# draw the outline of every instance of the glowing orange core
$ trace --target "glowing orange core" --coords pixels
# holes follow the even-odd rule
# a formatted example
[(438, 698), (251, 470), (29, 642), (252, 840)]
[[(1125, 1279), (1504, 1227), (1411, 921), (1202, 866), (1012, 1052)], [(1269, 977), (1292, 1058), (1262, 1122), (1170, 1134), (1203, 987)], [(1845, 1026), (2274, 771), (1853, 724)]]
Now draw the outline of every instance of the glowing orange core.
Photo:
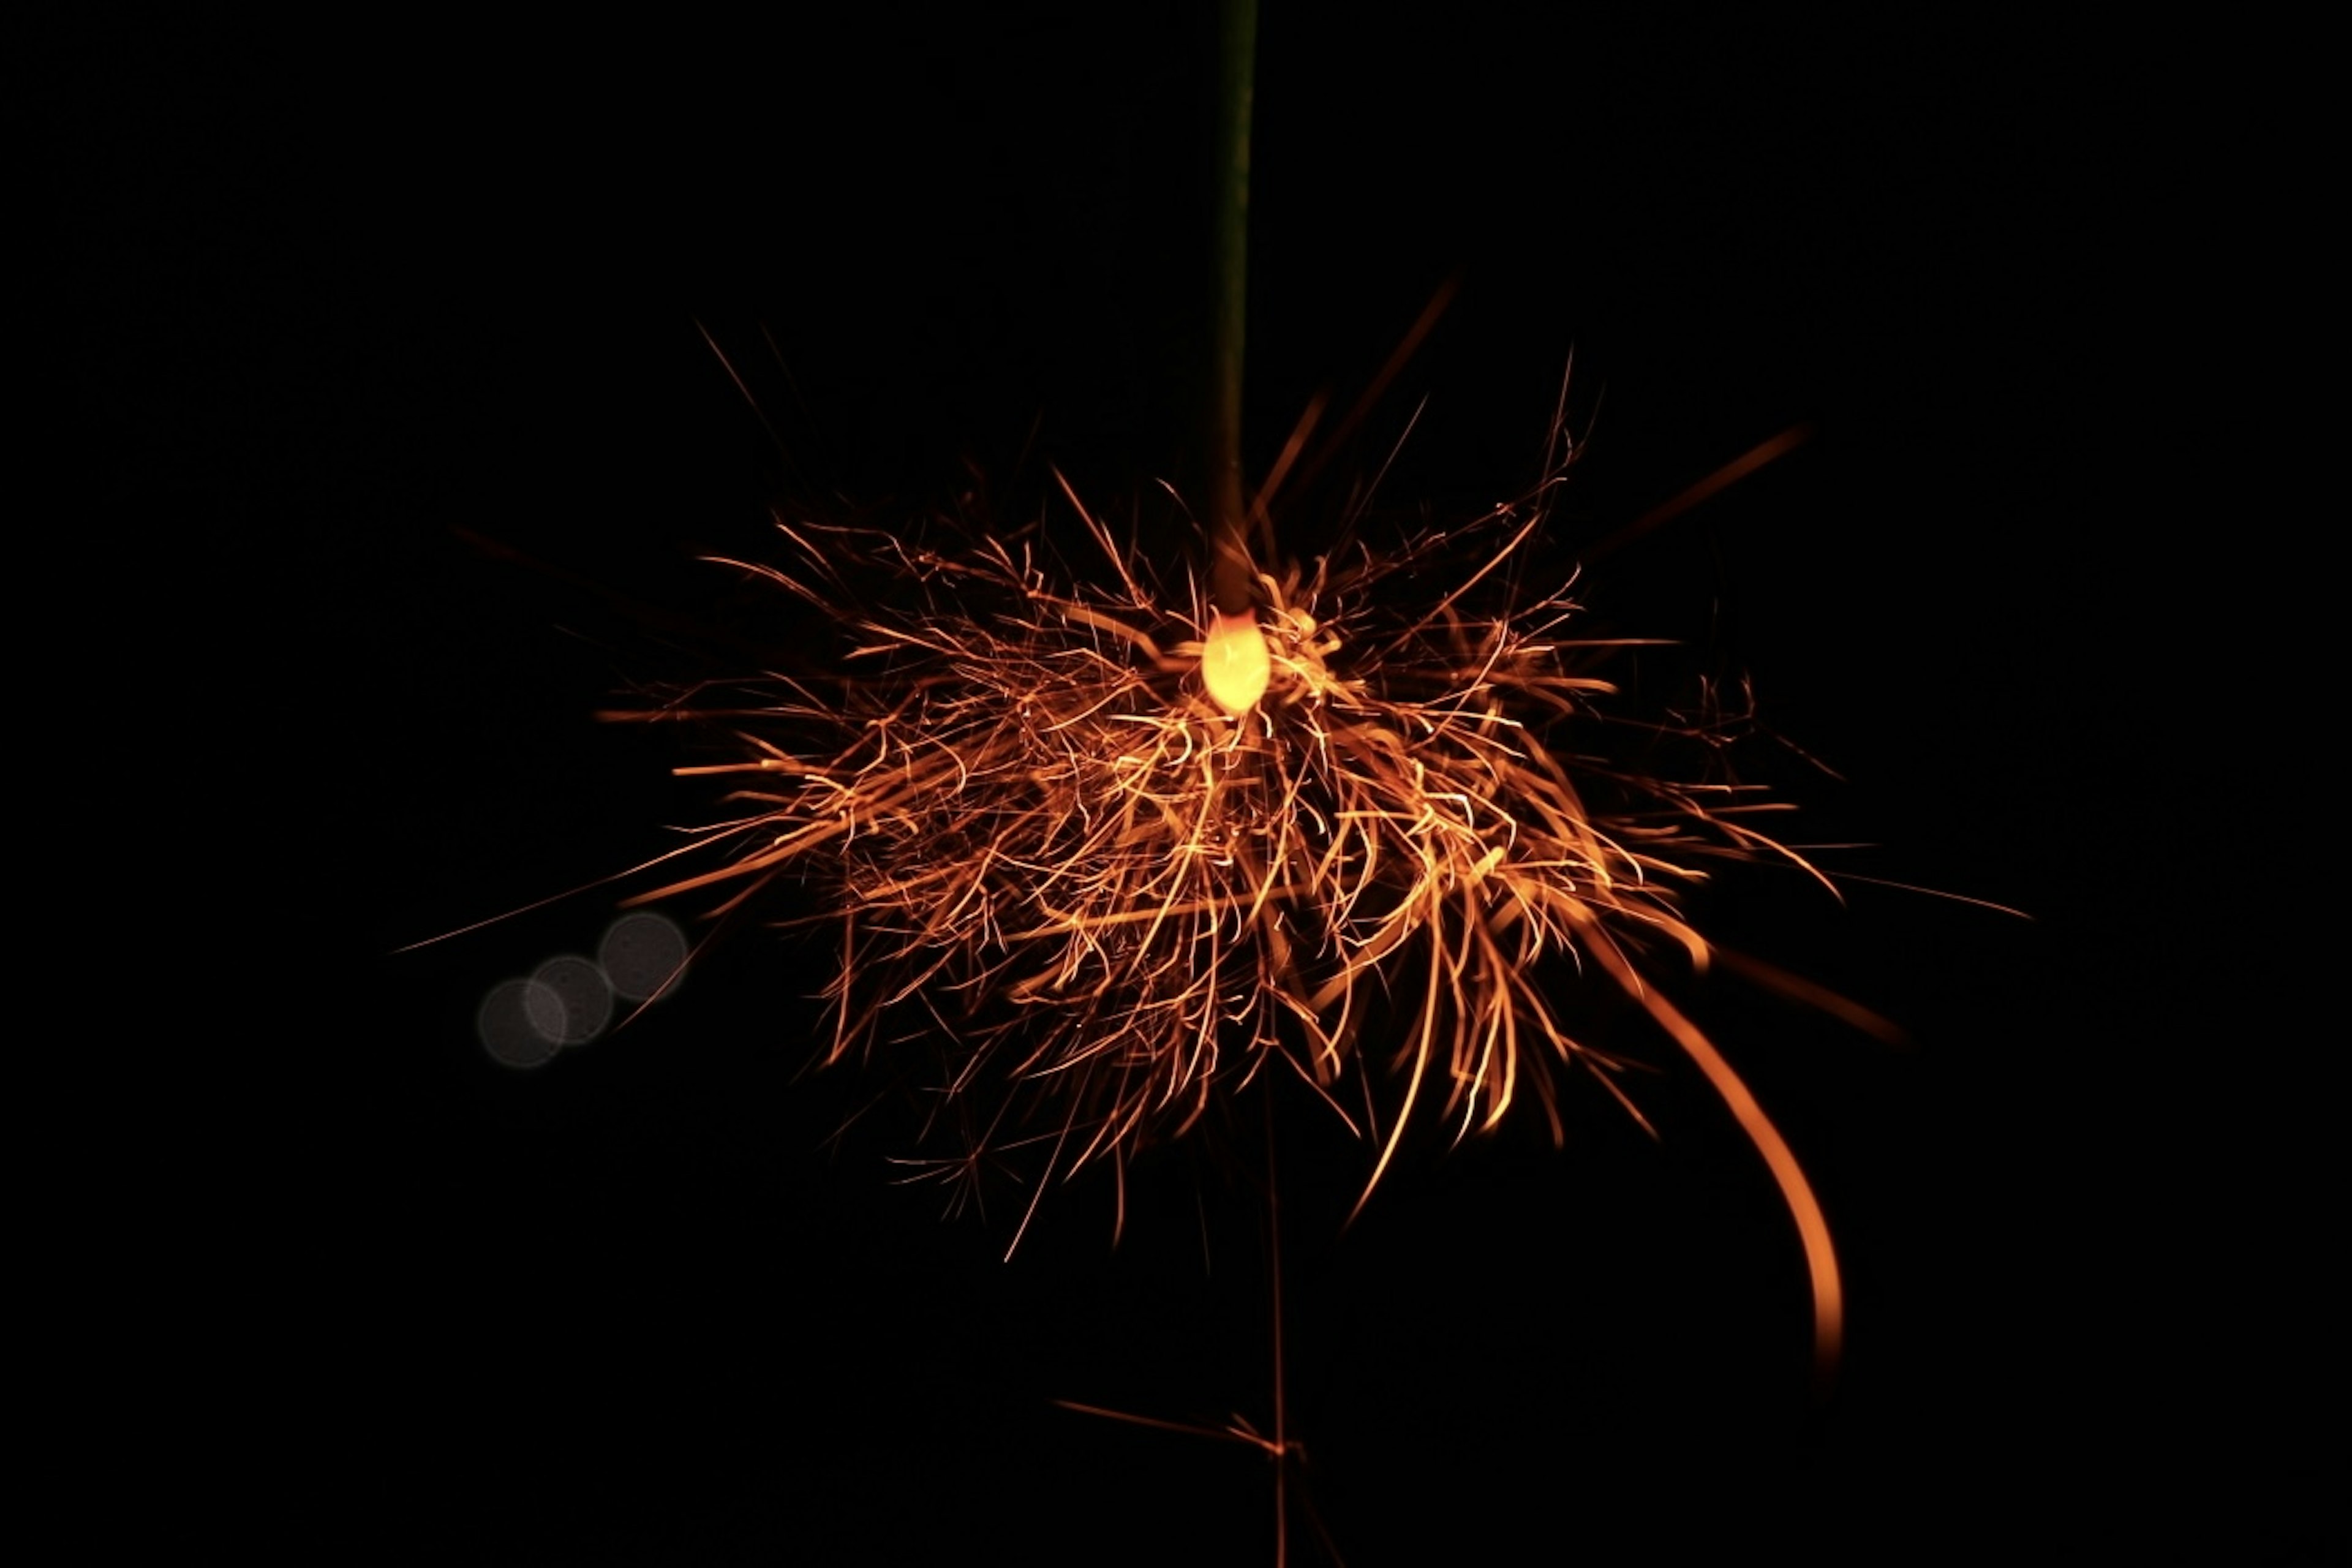
[(1202, 679), (1211, 697), (1229, 713), (1238, 717), (1254, 706), (1265, 692), (1271, 672), (1268, 647), (1253, 615), (1230, 616), (1217, 613), (1205, 642), (1202, 666)]

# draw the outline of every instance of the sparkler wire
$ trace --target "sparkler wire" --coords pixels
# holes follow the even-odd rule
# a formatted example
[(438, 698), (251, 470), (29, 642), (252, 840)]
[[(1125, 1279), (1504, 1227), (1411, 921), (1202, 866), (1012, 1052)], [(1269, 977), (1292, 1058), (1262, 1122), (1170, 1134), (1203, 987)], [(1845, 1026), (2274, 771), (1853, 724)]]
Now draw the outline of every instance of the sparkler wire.
[(1209, 461), (1212, 595), (1219, 611), (1229, 616), (1245, 616), (1253, 609), (1253, 583), (1246, 544), (1241, 445), (1247, 294), (1247, 224), (1256, 26), (1256, 0), (1223, 0), (1221, 16), (1213, 281), (1212, 383), (1206, 422)]

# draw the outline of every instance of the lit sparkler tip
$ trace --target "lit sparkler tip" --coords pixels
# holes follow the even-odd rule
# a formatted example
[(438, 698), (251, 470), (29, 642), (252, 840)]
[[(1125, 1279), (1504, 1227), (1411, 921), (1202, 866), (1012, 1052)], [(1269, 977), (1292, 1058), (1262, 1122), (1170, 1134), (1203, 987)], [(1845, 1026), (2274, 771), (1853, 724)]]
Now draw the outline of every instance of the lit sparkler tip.
[[(834, 616), (855, 645), (836, 697), (755, 678), (740, 703), (698, 710), (726, 725), (730, 760), (681, 771), (740, 779), (728, 812), (675, 854), (720, 858), (646, 897), (731, 886), (726, 914), (788, 876), (831, 885), (842, 945), (826, 1062), (891, 1054), (929, 1091), (926, 1131), (965, 1144), (935, 1166), (962, 1194), (1013, 1150), (1042, 1157), (1029, 1213), (1055, 1179), (1178, 1136), (1275, 1060), (1293, 1068), (1378, 1149), (1365, 1195), (1384, 1178), (1410, 1126), (1450, 1121), (1459, 1135), (1491, 1127), (1531, 1097), (1561, 1137), (1554, 1072), (1580, 1067), (1608, 1087), (1622, 1060), (1580, 1037), (1541, 974), (1557, 954), (1598, 972), (1681, 1044), (1734, 1110), (1781, 1185), (1812, 1268), (1821, 1365), (1835, 1358), (1842, 1298), (1826, 1223), (1793, 1155), (1729, 1067), (1654, 983), (1650, 953), (1665, 945), (1703, 963), (1711, 947), (1681, 912), (1679, 896), (1717, 858), (1801, 860), (1743, 822), (1755, 805), (1735, 782), (1676, 779), (1608, 762), (1598, 700), (1612, 689), (1575, 663), (1565, 589), (1528, 600), (1497, 570), (1541, 524), (1544, 489), (1475, 524), (1496, 549), (1429, 534), (1397, 552), (1256, 576), (1244, 614), (1206, 605), (1202, 642), (1162, 655), (1192, 622), (1079, 505), (1118, 586), (1057, 577), (992, 537), (934, 548), (851, 527), (787, 528), (802, 566), (754, 570)], [(892, 589), (866, 604), (835, 604), (812, 583), (846, 584), (871, 572)], [(880, 1023), (912, 1003), (941, 1026), (912, 1036)], [(1434, 601), (1389, 607), (1383, 586), (1411, 576)], [(1367, 1121), (1339, 1110), (1343, 1080), (1362, 1089)], [(1657, 733), (1713, 742), (1712, 721)], [(691, 693), (646, 717), (698, 711)]]
[(1231, 616), (1217, 611), (1205, 641), (1201, 668), (1202, 680), (1211, 697), (1228, 713), (1237, 717), (1253, 708), (1267, 689), (1271, 670), (1268, 647), (1253, 614)]

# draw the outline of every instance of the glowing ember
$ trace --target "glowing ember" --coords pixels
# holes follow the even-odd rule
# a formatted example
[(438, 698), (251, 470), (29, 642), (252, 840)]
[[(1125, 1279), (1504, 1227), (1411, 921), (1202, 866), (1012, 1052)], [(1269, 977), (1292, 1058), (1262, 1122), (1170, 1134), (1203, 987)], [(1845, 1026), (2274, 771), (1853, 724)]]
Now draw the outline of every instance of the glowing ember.
[(1201, 666), (1203, 683), (1211, 697), (1229, 714), (1238, 716), (1248, 711), (1264, 695), (1270, 681), (1271, 665), (1266, 642), (1253, 616), (1232, 616), (1217, 613), (1206, 638)]

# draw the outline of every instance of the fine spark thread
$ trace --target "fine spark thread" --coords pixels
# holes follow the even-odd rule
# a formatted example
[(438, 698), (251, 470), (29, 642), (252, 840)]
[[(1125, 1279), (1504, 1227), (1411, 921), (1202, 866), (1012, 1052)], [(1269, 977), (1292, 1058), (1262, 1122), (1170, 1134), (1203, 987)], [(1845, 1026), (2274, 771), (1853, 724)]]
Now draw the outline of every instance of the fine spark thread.
[[(1063, 485), (1109, 568), (1110, 587), (1047, 570), (1032, 547), (985, 537), (938, 551), (877, 531), (779, 519), (794, 567), (729, 562), (816, 607), (855, 639), (836, 695), (780, 678), (740, 684), (732, 704), (707, 687), (620, 718), (724, 722), (741, 747), (737, 759), (679, 773), (745, 779), (691, 847), (721, 862), (631, 901), (719, 889), (730, 912), (781, 879), (819, 881), (837, 902), (842, 964), (824, 994), (834, 1021), (825, 1062), (928, 1050), (937, 1123), (952, 1115), (966, 1147), (928, 1166), (963, 1200), (1002, 1151), (1049, 1144), (1014, 1246), (1050, 1182), (1178, 1136), (1270, 1063), (1296, 1072), (1377, 1152), (1357, 1210), (1388, 1172), (1408, 1125), (1435, 1113), (1460, 1137), (1492, 1128), (1530, 1096), (1562, 1139), (1556, 1068), (1586, 1068), (1642, 1121), (1612, 1076), (1624, 1063), (1570, 1032), (1538, 975), (1553, 957), (1597, 972), (1643, 1007), (1699, 1065), (1770, 1166), (1805, 1242), (1823, 1366), (1839, 1341), (1839, 1286), (1826, 1225), (1795, 1158), (1718, 1052), (1643, 976), (1642, 955), (1675, 949), (1703, 968), (1712, 951), (1679, 906), (1710, 859), (1801, 858), (1745, 822), (1773, 805), (1736, 783), (1665, 781), (1553, 746), (1567, 731), (1596, 730), (1611, 683), (1584, 670), (1606, 644), (1561, 635), (1580, 612), (1567, 589), (1478, 615), (1542, 521), (1557, 478), (1460, 532), (1256, 580), (1271, 668), (1264, 698), (1234, 715), (1203, 694), (1198, 669), (1217, 607), (1197, 586), (1180, 613)], [(863, 573), (892, 584), (891, 605), (860, 604), (849, 584)], [(935, 1023), (905, 1038), (884, 1025), (911, 1005)], [(1394, 1037), (1369, 1028), (1370, 1015), (1394, 1005), (1406, 1022)]]

